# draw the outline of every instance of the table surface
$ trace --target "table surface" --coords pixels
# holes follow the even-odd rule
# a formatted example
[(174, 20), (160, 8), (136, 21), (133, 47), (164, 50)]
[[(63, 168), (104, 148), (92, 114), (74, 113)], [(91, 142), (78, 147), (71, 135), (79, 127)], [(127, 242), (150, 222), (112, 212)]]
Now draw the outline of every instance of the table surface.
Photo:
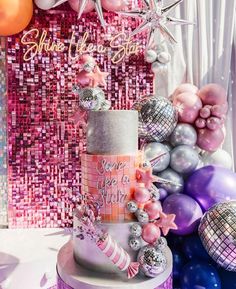
[(0, 229), (0, 289), (48, 289), (54, 287), (57, 281), (56, 263), (57, 259), (57, 255), (61, 247), (71, 239), (71, 229), (64, 230), (62, 229)]

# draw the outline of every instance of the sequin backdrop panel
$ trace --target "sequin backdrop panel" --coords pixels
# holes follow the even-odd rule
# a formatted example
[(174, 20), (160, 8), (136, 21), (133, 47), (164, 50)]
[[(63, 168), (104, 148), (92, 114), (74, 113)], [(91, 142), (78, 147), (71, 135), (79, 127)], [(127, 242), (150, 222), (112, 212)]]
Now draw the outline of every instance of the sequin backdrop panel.
[(0, 124), (1, 122), (0, 131), (0, 227), (4, 227), (7, 226), (7, 169), (7, 151), (6, 147), (7, 147), (6, 139), (7, 135), (6, 106), (7, 102), (6, 85), (6, 63), (5, 59), (6, 53), (6, 42), (4, 37), (0, 38)]
[[(72, 91), (73, 84), (75, 84), (78, 71), (78, 63), (68, 58), (68, 53), (43, 53), (28, 62), (24, 62), (23, 57), (26, 48), (21, 45), (20, 40), (21, 34), (14, 37), (8, 37), (7, 65), (8, 75), (8, 143), (9, 160), (8, 167), (9, 193), (8, 197), (9, 205), (9, 224), (10, 228), (35, 227), (59, 227), (72, 226), (72, 213), (77, 194), (80, 189), (81, 174), (80, 167), (80, 155), (84, 147), (85, 141), (81, 130), (74, 127), (71, 117), (77, 108), (78, 98)], [(94, 54), (102, 70), (110, 72), (106, 93), (107, 98), (111, 100), (114, 109), (130, 108), (134, 100), (141, 96), (152, 92), (152, 75), (149, 67), (145, 62), (142, 54), (125, 59), (119, 66), (111, 63), (111, 52), (110, 48), (105, 55)], [(30, 25), (26, 31), (36, 27), (40, 30), (45, 29), (53, 40), (60, 39), (68, 44), (73, 30), (76, 38), (80, 39), (85, 31), (89, 32), (91, 42), (107, 45), (107, 38), (98, 21), (96, 13), (93, 12), (84, 16), (81, 20), (77, 20), (77, 15), (67, 4), (55, 10), (47, 12), (36, 10)], [(105, 18), (109, 24), (108, 35), (117, 31), (130, 31), (138, 25), (137, 20), (119, 18), (115, 13), (105, 13)], [(144, 35), (139, 41), (144, 48), (145, 40)]]

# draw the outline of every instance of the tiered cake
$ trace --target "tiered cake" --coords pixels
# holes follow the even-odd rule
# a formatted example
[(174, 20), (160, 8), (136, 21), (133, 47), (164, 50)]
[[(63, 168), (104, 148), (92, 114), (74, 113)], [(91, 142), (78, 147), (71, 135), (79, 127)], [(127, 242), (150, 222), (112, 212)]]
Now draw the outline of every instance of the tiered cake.
[[(128, 247), (128, 241), (130, 233), (129, 230), (131, 224), (132, 216), (128, 211), (126, 207), (127, 202), (131, 199), (131, 196), (136, 185), (136, 169), (139, 165), (138, 146), (138, 113), (135, 111), (129, 111), (122, 110), (118, 111), (91, 111), (88, 116), (87, 139), (87, 153), (82, 155), (82, 194), (92, 194), (101, 206), (101, 217), (102, 225), (107, 232), (120, 243), (120, 244), (130, 255), (133, 260), (135, 253)], [(79, 221), (75, 216), (74, 221), (75, 234), (74, 232), (74, 250), (75, 258), (79, 263), (97, 271), (113, 272), (118, 270), (107, 257), (102, 254), (93, 242), (86, 240), (81, 240), (76, 237), (76, 229), (79, 225)]]
[[(168, 247), (165, 248), (165, 253), (167, 264), (165, 271), (154, 278), (149, 278), (139, 275), (132, 279), (128, 280), (125, 273), (121, 273), (121, 268), (127, 271), (126, 261), (133, 264), (137, 259), (138, 250), (132, 250), (129, 241), (131, 236), (130, 229), (133, 224), (137, 222), (127, 208), (127, 203), (131, 201), (133, 197), (135, 189), (138, 185), (137, 178), (137, 171), (142, 161), (142, 155), (138, 150), (138, 112), (126, 110), (112, 111), (90, 111), (88, 115), (87, 130), (87, 152), (83, 154), (81, 158), (82, 176), (82, 184), (81, 193), (84, 197), (91, 195), (94, 201), (100, 208), (100, 212), (101, 224), (98, 225), (114, 242), (114, 247), (109, 254), (111, 248), (112, 240), (105, 244), (101, 243), (100, 247), (85, 234), (81, 236), (78, 232), (78, 228), (81, 228), (81, 218), (75, 213), (74, 220), (73, 241), (62, 249), (58, 257), (58, 268), (59, 274), (63, 280), (73, 288), (102, 289), (130, 288), (155, 289), (153, 288), (172, 289), (171, 275), (172, 267), (172, 259), (170, 251)], [(143, 241), (142, 246), (148, 244)], [(122, 253), (118, 253), (121, 247)]]

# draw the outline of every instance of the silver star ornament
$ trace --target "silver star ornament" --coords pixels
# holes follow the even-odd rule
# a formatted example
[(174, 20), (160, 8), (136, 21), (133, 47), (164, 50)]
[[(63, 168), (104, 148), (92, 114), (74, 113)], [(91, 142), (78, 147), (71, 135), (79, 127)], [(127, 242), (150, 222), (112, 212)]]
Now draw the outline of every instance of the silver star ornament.
[(141, 18), (143, 20), (141, 24), (130, 34), (130, 38), (144, 31), (149, 31), (148, 36), (147, 47), (150, 47), (154, 42), (154, 34), (156, 30), (159, 30), (163, 37), (171, 42), (177, 42), (174, 36), (168, 28), (167, 26), (168, 24), (181, 25), (194, 25), (194, 23), (183, 19), (179, 19), (168, 15), (169, 13), (184, 0), (179, 0), (167, 6), (162, 6), (162, 1), (158, 0), (143, 0), (146, 7), (142, 10), (124, 11), (117, 12), (121, 15), (133, 17), (137, 18)]
[[(100, 22), (103, 28), (105, 28), (106, 24), (105, 20), (104, 19), (102, 7), (101, 0), (92, 0), (94, 4), (96, 12), (97, 12)], [(78, 19), (80, 19), (84, 11), (89, 0), (81, 0), (77, 3), (79, 3), (78, 12)], [(53, 5), (53, 9), (54, 8), (66, 2), (68, 2), (68, 0), (59, 0)]]

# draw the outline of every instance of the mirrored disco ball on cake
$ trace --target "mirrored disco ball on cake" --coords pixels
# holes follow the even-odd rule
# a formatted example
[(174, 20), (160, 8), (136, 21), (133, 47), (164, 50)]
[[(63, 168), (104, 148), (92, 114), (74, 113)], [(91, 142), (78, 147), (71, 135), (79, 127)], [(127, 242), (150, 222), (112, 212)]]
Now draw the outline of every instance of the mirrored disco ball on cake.
[(147, 96), (134, 103), (133, 108), (134, 109), (139, 111), (139, 136), (144, 138), (149, 141), (156, 141), (160, 142), (166, 140), (168, 136), (172, 133), (177, 124), (178, 119), (178, 115), (176, 110), (173, 105), (168, 99), (164, 97), (154, 96)]
[(199, 228), (199, 234), (202, 242), (209, 255), (213, 258), (215, 262), (228, 271), (232, 271), (236, 272), (236, 201), (231, 201), (214, 205), (210, 210), (206, 212), (202, 218)]
[[(80, 107), (81, 107), (86, 110), (97, 110), (101, 109), (106, 110), (110, 108), (110, 104), (109, 106), (108, 101), (105, 100), (105, 96), (104, 92), (101, 88), (97, 87), (93, 88), (92, 87), (89, 87), (85, 88), (78, 90), (80, 102), (79, 103)], [(108, 108), (106, 109), (104, 109), (104, 105), (107, 103), (108, 104)]]

